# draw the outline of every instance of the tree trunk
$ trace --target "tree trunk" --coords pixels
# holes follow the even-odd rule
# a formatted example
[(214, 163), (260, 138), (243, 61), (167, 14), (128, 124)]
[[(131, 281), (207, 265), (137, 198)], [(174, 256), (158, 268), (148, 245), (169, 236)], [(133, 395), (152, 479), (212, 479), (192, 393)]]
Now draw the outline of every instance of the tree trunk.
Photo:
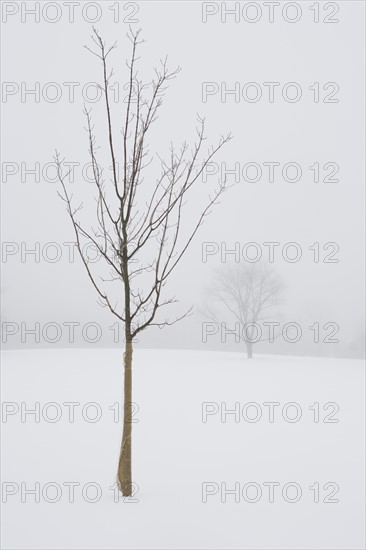
[(132, 479), (131, 456), (132, 415), (132, 342), (126, 341), (124, 357), (124, 411), (123, 430), (119, 462), (118, 471), (118, 482), (120, 490), (124, 496), (131, 496), (132, 492)]
[(251, 342), (247, 342), (246, 346), (247, 352), (247, 357), (248, 359), (252, 359), (253, 355), (252, 350), (252, 344)]

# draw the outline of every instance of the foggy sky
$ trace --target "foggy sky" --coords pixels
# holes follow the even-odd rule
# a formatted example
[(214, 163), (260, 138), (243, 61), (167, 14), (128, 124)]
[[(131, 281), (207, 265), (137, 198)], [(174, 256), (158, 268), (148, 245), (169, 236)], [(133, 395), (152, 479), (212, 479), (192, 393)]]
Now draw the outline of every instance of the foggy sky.
[[(361, 338), (363, 327), (364, 232), (363, 227), (364, 181), (364, 105), (363, 2), (340, 2), (339, 22), (334, 24), (314, 23), (306, 1), (301, 3), (303, 15), (297, 23), (288, 23), (279, 16), (272, 24), (265, 15), (257, 23), (235, 22), (233, 17), (222, 24), (219, 13), (203, 24), (201, 2), (139, 2), (138, 21), (132, 28), (141, 28), (146, 43), (140, 47), (140, 75), (150, 81), (153, 67), (168, 53), (170, 68), (180, 65), (183, 70), (171, 84), (149, 141), (151, 153), (167, 156), (171, 140), (179, 147), (183, 140), (194, 143), (197, 112), (207, 120), (207, 146), (215, 144), (221, 135), (231, 132), (235, 138), (213, 159), (218, 165), (225, 162), (228, 169), (256, 162), (262, 167), (262, 179), (251, 183), (228, 175), (233, 184), (213, 210), (170, 281), (167, 289), (181, 301), (171, 307), (171, 319), (192, 305), (200, 307), (215, 269), (221, 265), (219, 252), (202, 261), (204, 243), (217, 243), (220, 252), (256, 241), (266, 253), (265, 242), (280, 242), (273, 265), (286, 283), (285, 303), (280, 308), (281, 320), (299, 322), (306, 328), (314, 323), (336, 322), (340, 327), (341, 343), (328, 353), (352, 355), (349, 347)], [(55, 322), (98, 322), (110, 334), (99, 345), (112, 345), (109, 328), (117, 319), (96, 304), (97, 296), (79, 259), (70, 264), (65, 243), (74, 240), (71, 222), (57, 193), (58, 185), (27, 175), (23, 183), (21, 166), (30, 169), (38, 162), (42, 168), (53, 159), (55, 149), (70, 162), (89, 163), (81, 89), (88, 82), (101, 82), (101, 68), (96, 59), (82, 47), (90, 44), (91, 23), (84, 21), (76, 8), (74, 23), (68, 23), (65, 8), (59, 23), (20, 21), (20, 13), (9, 17), (3, 28), (2, 78), (4, 83), (16, 83), (20, 92), (3, 97), (2, 184), (2, 243), (25, 243), (29, 249), (55, 241), (62, 249), (62, 258), (54, 264), (41, 258), (38, 264), (30, 254), (23, 263), (20, 252), (2, 260), (2, 321), (27, 324)], [(109, 61), (115, 72), (111, 82), (120, 82), (120, 97), (125, 97), (123, 86), (127, 81), (126, 58), (131, 50), (126, 35), (128, 23), (113, 23), (112, 2), (102, 2), (102, 16), (95, 26), (108, 43), (119, 42)], [(144, 330), (137, 344), (146, 347), (201, 348), (201, 318), (198, 313), (172, 328)], [(100, 100), (91, 106), (105, 171), (109, 166), (104, 105)], [(223, 102), (219, 92), (252, 82), (259, 84), (263, 97), (255, 104), (229, 93)], [(199, 183), (190, 196), (192, 220), (199, 211), (199, 206), (220, 178), (220, 172)], [(339, 245), (338, 263), (315, 263), (309, 247), (318, 242), (322, 259), (325, 254), (321, 246), (331, 241)], [(327, 354), (326, 345), (315, 347), (305, 338), (296, 347), (277, 343), (276, 352)], [(325, 163), (337, 163), (339, 182), (314, 182), (311, 166), (318, 161), (323, 179)], [(298, 242), (304, 255), (297, 263), (286, 262), (280, 254), (284, 244)], [(75, 194), (90, 205), (95, 190), (81, 181), (81, 170), (76, 168)], [(281, 97), (284, 84), (296, 81), (303, 91), (300, 101), (292, 103)], [(280, 170), (289, 161), (301, 166), (302, 176), (299, 182), (284, 181)], [(44, 99), (42, 91), (48, 82), (58, 83), (63, 95), (55, 104)], [(117, 144), (125, 103), (112, 103), (114, 134)], [(21, 102), (22, 81), (30, 89), (39, 81), (41, 92), (39, 104), (29, 95)], [(338, 83), (337, 103), (325, 103), (321, 100), (333, 90), (322, 87), (330, 82)], [(275, 181), (270, 183), (263, 163), (280, 162)], [(203, 83), (216, 83), (221, 91), (202, 100)], [(26, 348), (33, 340), (21, 343), (19, 334), (8, 339), (9, 347)], [(4, 163), (16, 163), (19, 169), (4, 182)], [(69, 102), (67, 82), (77, 82), (74, 102)], [(268, 82), (276, 82), (274, 102), (268, 101)], [(308, 89), (318, 81), (321, 101), (314, 102), (314, 90)], [(208, 348), (225, 349), (217, 338), (204, 345)], [(148, 171), (147, 183), (159, 174)], [(228, 341), (227, 348), (242, 350)], [(77, 332), (78, 345), (85, 345)], [(58, 345), (69, 345), (63, 337)]]

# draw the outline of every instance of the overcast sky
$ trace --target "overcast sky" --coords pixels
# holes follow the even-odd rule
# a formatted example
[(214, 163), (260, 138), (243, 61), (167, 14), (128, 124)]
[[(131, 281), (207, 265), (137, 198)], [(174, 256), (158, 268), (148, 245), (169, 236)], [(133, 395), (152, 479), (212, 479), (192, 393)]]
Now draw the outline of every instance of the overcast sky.
[[(116, 320), (96, 303), (97, 296), (77, 256), (73, 264), (68, 261), (69, 250), (63, 243), (75, 240), (64, 205), (56, 193), (58, 185), (47, 180), (54, 172), (43, 170), (57, 149), (67, 161), (81, 163), (75, 169), (74, 196), (92, 205), (92, 186), (83, 184), (81, 167), (89, 162), (82, 110), (84, 103), (92, 107), (101, 159), (107, 172), (108, 165), (104, 102), (90, 102), (96, 89), (87, 83), (101, 81), (101, 69), (97, 59), (82, 47), (91, 43), (92, 18), (101, 18), (94, 24), (108, 43), (119, 42), (109, 62), (114, 67), (113, 86), (115, 97), (112, 106), (115, 141), (122, 140), (119, 131), (125, 106), (126, 60), (131, 48), (126, 36), (129, 19), (133, 28), (141, 28), (145, 42), (140, 49), (140, 76), (150, 81), (153, 67), (168, 53), (170, 67), (181, 66), (182, 71), (170, 87), (150, 141), (150, 151), (166, 157), (172, 140), (178, 147), (182, 141), (195, 142), (196, 113), (207, 118), (207, 146), (216, 143), (221, 134), (232, 132), (234, 139), (219, 152), (207, 181), (200, 181), (190, 198), (192, 219), (224, 170), (241, 169), (238, 177), (227, 175), (233, 185), (213, 210), (168, 286), (181, 302), (170, 309), (172, 318), (190, 306), (200, 307), (215, 269), (221, 265), (220, 252), (252, 242), (260, 244), (264, 259), (269, 257), (265, 242), (278, 242), (273, 265), (286, 283), (285, 301), (280, 311), (283, 322), (296, 321), (306, 328), (314, 323), (336, 322), (340, 327), (341, 344), (330, 353), (348, 353), (360, 340), (363, 329), (364, 230), (363, 225), (364, 191), (364, 2), (354, 1), (331, 3), (340, 8), (337, 14), (320, 2), (319, 15), (310, 9), (311, 2), (297, 2), (297, 8), (276, 7), (271, 24), (269, 7), (259, 1), (249, 10), (225, 17), (218, 2), (146, 2), (131, 3), (103, 2), (85, 9), (85, 2), (75, 5), (74, 22), (70, 24), (68, 6), (61, 2), (41, 13), (39, 23), (32, 14), (14, 10), (13, 2), (3, 2), (2, 71), (3, 88), (2, 193), (2, 295), (3, 321), (19, 324), (81, 322), (96, 322), (107, 329), (100, 345), (113, 345), (110, 327)], [(202, 317), (197, 314), (174, 327), (141, 333), (140, 346), (192, 348), (201, 346)], [(20, 250), (40, 244), (41, 251), (50, 242), (57, 243), (62, 253), (60, 261), (54, 263), (28, 255), (23, 263)], [(282, 258), (282, 249), (290, 242), (297, 242), (303, 254), (295, 264)], [(327, 353), (301, 342), (295, 349), (284, 346), (275, 348), (284, 353)], [(21, 343), (20, 332), (6, 342), (13, 347), (32, 345), (32, 337)], [(212, 255), (201, 261), (206, 242), (215, 243)], [(25, 170), (34, 168), (36, 162), (40, 167), (39, 181)], [(276, 163), (273, 182), (269, 181), (269, 163)], [(314, 246), (319, 243), (320, 262), (314, 262)], [(322, 262), (333, 251), (337, 263)], [(213, 338), (206, 346), (216, 348), (221, 342)], [(39, 97), (24, 92), (39, 87)], [(324, 18), (340, 20), (325, 24)], [(65, 336), (58, 345), (68, 345)], [(325, 243), (337, 243), (324, 250)], [(233, 255), (227, 257), (227, 263), (233, 263)], [(70, 89), (76, 94), (70, 102)], [(34, 2), (21, 3), (31, 8)]]

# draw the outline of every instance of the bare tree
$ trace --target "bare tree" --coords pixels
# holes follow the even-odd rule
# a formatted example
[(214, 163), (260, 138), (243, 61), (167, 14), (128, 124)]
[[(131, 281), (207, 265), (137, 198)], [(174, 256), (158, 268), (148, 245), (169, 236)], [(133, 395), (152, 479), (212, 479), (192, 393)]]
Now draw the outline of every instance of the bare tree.
[(275, 306), (279, 304), (280, 297), (284, 289), (284, 285), (281, 279), (269, 264), (262, 262), (245, 264), (241, 263), (230, 266), (225, 266), (221, 269), (216, 271), (213, 283), (209, 290), (210, 306), (205, 305), (203, 313), (216, 323), (222, 313), (222, 309), (227, 310), (238, 325), (238, 330), (236, 334), (241, 340), (245, 342), (248, 360), (253, 357), (253, 344), (262, 341), (268, 340), (268, 337), (262, 336), (263, 332), (260, 326), (261, 322), (273, 319)]
[[(108, 48), (97, 31), (93, 29), (93, 47), (88, 49), (100, 61), (103, 74), (101, 88), (104, 97), (107, 128), (106, 142), (112, 165), (112, 177), (108, 183), (103, 179), (103, 171), (97, 161), (97, 147), (90, 110), (85, 109), (86, 125), (96, 198), (94, 227), (82, 225), (78, 217), (83, 204), (74, 207), (72, 197), (67, 188), (66, 177), (62, 169), (63, 160), (56, 151), (55, 159), (62, 190), (59, 194), (65, 203), (75, 234), (77, 248), (90, 280), (98, 294), (101, 305), (107, 307), (124, 325), (125, 340), (124, 361), (124, 413), (123, 430), (117, 477), (120, 490), (126, 497), (132, 494), (131, 456), (132, 400), (132, 358), (134, 337), (150, 326), (166, 327), (189, 315), (190, 309), (172, 321), (159, 317), (160, 310), (177, 301), (174, 297), (165, 297), (163, 291), (168, 279), (183, 256), (202, 223), (227, 187), (225, 183), (218, 182), (218, 188), (207, 194), (204, 206), (195, 219), (185, 206), (195, 183), (199, 183), (202, 172), (212, 158), (231, 138), (230, 134), (221, 137), (217, 144), (202, 154), (205, 137), (205, 120), (198, 117), (197, 140), (191, 149), (186, 142), (177, 151), (172, 144), (167, 161), (158, 156), (159, 176), (142, 185), (144, 172), (156, 157), (150, 155), (147, 142), (150, 129), (157, 119), (169, 81), (175, 78), (180, 70), (169, 71), (166, 58), (154, 72), (155, 76), (150, 83), (143, 83), (138, 74), (136, 52), (141, 42), (140, 31), (128, 33), (132, 49), (130, 59), (127, 63), (129, 77), (128, 94), (122, 126), (120, 143), (115, 141), (109, 88), (111, 75), (106, 60), (116, 44)], [(84, 243), (93, 243), (109, 272), (109, 279), (94, 271), (96, 264), (91, 265), (84, 251)], [(109, 284), (112, 280), (121, 285), (121, 290), (113, 296)], [(118, 166), (123, 174), (118, 178)]]

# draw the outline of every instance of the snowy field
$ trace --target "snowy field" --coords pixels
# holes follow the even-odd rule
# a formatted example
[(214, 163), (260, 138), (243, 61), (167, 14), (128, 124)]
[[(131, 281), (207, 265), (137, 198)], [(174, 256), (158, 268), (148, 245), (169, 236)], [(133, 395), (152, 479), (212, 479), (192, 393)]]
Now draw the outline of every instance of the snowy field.
[[(115, 502), (114, 486), (121, 431), (116, 404), (122, 399), (122, 353), (116, 349), (4, 351), (2, 355), (2, 549), (10, 549), (279, 549), (364, 549), (364, 405), (364, 374), (362, 360), (259, 356), (248, 362), (242, 354), (194, 351), (138, 350), (134, 353), (134, 403), (133, 452), (135, 492), (134, 498)], [(39, 419), (24, 409), (34, 408), (39, 406)]]

